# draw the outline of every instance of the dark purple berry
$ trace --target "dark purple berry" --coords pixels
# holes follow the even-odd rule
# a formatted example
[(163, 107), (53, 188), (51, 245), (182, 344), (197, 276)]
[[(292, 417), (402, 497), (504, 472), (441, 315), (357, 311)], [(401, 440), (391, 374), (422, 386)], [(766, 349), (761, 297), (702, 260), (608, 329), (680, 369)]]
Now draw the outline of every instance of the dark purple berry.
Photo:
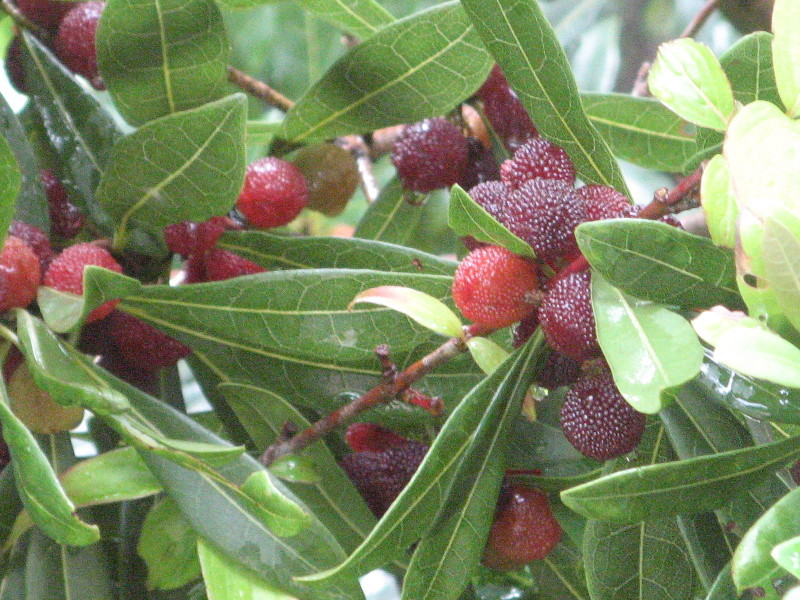
[(513, 328), (513, 347), (518, 348), (525, 344), (527, 341), (535, 331), (539, 324), (538, 320), (538, 316), (536, 312), (523, 319)]
[(645, 415), (636, 411), (630, 406), (619, 392), (607, 367), (602, 367), (599, 373), (581, 377), (567, 392), (561, 411), (561, 424), (567, 440), (581, 453), (596, 460), (603, 461), (628, 453), (636, 447), (642, 436), (645, 426)]
[(345, 435), (345, 439), (347, 443), (354, 452), (381, 452), (397, 446), (401, 446), (408, 442), (409, 440), (390, 430), (373, 423), (365, 422), (351, 424), (348, 428)]
[(181, 359), (190, 355), (193, 350), (143, 321), (125, 312), (116, 310), (108, 316), (108, 331), (123, 358), (135, 368), (147, 371), (154, 371), (174, 365)]
[(579, 376), (581, 372), (581, 363), (569, 357), (554, 351), (549, 356), (543, 368), (539, 383), (543, 387), (551, 391), (559, 387), (571, 385)]
[(489, 181), (477, 185), (471, 188), (469, 193), (473, 200), (483, 208), (491, 215), (499, 220), (502, 214), (504, 205), (511, 192), (510, 188), (500, 181)]
[(492, 181), (496, 181), (500, 179), (500, 169), (491, 149), (486, 147), (475, 137), (467, 137), (469, 152), (469, 156), (467, 168), (461, 181), (459, 182), (462, 188), (468, 190), (481, 183)]
[(510, 187), (516, 189), (532, 179), (539, 178), (559, 180), (574, 186), (575, 178), (575, 171), (571, 160), (566, 152), (560, 147), (542, 138), (536, 138), (528, 141), (516, 151), (513, 158), (505, 161), (501, 167), (501, 178)]
[(529, 139), (537, 137), (538, 133), (533, 123), (515, 93), (510, 87), (499, 65), (495, 65), (490, 74), (477, 94), (483, 103), (483, 112), (497, 135), (504, 143), (508, 150), (513, 151)]
[(10, 81), (15, 89), (22, 94), (27, 94), (27, 87), (24, 66), (22, 60), (21, 39), (18, 34), (11, 41), (7, 49), (5, 60), (5, 67)]
[(590, 275), (589, 271), (582, 271), (559, 278), (552, 282), (539, 308), (538, 317), (548, 344), (557, 351), (577, 361), (583, 361), (600, 353), (596, 335), (594, 317), (591, 304)]
[(16, 0), (16, 4), (22, 14), (34, 22), (49, 30), (55, 30), (68, 11), (74, 6), (74, 2), (63, 2), (56, 0)]
[(610, 186), (598, 185), (587, 185), (575, 190), (583, 201), (586, 215), (586, 221), (593, 221), (616, 218), (621, 216), (632, 208), (630, 201), (627, 197)]
[(395, 143), (392, 152), (392, 160), (404, 187), (420, 193), (427, 193), (436, 189), (448, 187), (462, 180), (468, 166), (469, 152), (467, 141), (460, 129), (442, 117), (425, 120), (406, 127)]
[(39, 228), (22, 221), (17, 220), (13, 220), (9, 229), (9, 235), (17, 237), (23, 240), (32, 250), (39, 260), (42, 274), (46, 271), (48, 265), (53, 258), (53, 253), (48, 236)]
[(52, 233), (64, 239), (71, 239), (79, 233), (85, 224), (85, 218), (78, 208), (69, 199), (67, 193), (61, 182), (51, 169), (44, 169), (40, 174), (48, 201)]

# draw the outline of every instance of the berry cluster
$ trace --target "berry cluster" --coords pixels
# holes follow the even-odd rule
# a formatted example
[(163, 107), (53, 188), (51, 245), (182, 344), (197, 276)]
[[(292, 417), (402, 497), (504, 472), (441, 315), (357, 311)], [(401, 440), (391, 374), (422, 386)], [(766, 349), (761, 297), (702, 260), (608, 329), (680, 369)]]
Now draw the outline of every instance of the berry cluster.
[[(46, 30), (53, 38), (52, 47), (58, 57), (68, 69), (84, 77), (97, 89), (104, 89), (97, 62), (95, 41), (97, 28), (106, 2), (99, 1), (77, 2), (64, 2), (57, 0), (16, 0), (17, 7), (23, 15)], [(11, 81), (22, 94), (27, 92), (24, 69), (21, 63), (21, 51), (19, 38), (15, 38), (9, 47), (6, 58), (6, 65)]]

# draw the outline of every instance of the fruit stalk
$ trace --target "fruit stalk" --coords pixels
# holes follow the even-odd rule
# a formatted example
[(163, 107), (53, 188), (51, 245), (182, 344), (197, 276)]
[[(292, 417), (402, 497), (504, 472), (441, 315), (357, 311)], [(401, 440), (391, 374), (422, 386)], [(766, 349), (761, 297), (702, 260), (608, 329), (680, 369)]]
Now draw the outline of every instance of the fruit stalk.
[(258, 80), (231, 66), (227, 66), (228, 80), (240, 88), (247, 93), (285, 112), (289, 111), (294, 106), (294, 102), (265, 83)]

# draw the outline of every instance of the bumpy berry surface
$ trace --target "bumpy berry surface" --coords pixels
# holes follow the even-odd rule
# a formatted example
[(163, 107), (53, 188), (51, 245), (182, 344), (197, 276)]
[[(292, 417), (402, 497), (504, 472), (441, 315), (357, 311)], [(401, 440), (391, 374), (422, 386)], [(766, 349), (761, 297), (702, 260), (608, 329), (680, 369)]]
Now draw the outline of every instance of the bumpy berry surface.
[(297, 217), (308, 201), (308, 189), (306, 181), (300, 170), (289, 162), (273, 157), (266, 157), (255, 161), (248, 166), (245, 177), (244, 186), (237, 201), (237, 207), (250, 223), (258, 227), (269, 228), (282, 226), (287, 224)]
[(46, 269), (53, 257), (53, 253), (48, 236), (39, 228), (19, 220), (13, 220), (9, 230), (9, 235), (17, 237), (24, 241), (36, 255), (39, 260), (42, 274), (46, 271)]
[(503, 141), (509, 150), (513, 151), (529, 139), (538, 136), (536, 128), (515, 93), (510, 87), (499, 65), (495, 65), (487, 79), (478, 92), (478, 97), (482, 100), (484, 113), (495, 132)]
[(538, 278), (535, 264), (499, 246), (487, 246), (472, 251), (462, 260), (455, 274), (452, 289), (453, 297), (456, 305), (465, 317), (478, 324), (494, 328), (501, 328), (512, 324), (530, 315), (535, 311), (536, 293), (538, 289)]
[(505, 203), (512, 191), (502, 181), (489, 181), (477, 185), (471, 188), (469, 193), (473, 200), (483, 208), (491, 215), (499, 220), (502, 216)]
[(78, 234), (85, 224), (85, 218), (78, 208), (69, 199), (66, 191), (61, 182), (51, 169), (41, 170), (40, 176), (48, 200), (51, 229), (52, 233), (67, 240)]
[(567, 439), (579, 452), (593, 459), (604, 461), (632, 451), (640, 441), (645, 427), (645, 415), (634, 410), (624, 399), (614, 383), (612, 375), (607, 367), (603, 367), (598, 373), (587, 375), (579, 379), (567, 392), (561, 410), (561, 420), (562, 428)]
[(502, 490), (482, 560), (483, 565), (493, 569), (504, 571), (518, 569), (534, 560), (540, 560), (546, 557), (561, 539), (562, 529), (551, 511), (547, 495), (537, 489), (521, 486), (512, 486)]
[(347, 455), (342, 460), (340, 464), (365, 500), (368, 506), (377, 517), (382, 516), (407, 484), (422, 461), (428, 449), (427, 445), (413, 441), (407, 441), (406, 443), (377, 452), (359, 452)]
[[(53, 260), (44, 276), (43, 284), (61, 291), (81, 295), (83, 294), (83, 273), (86, 266), (93, 265), (100, 266), (118, 273), (122, 273), (122, 268), (108, 251), (91, 243), (79, 243), (67, 248)], [(113, 309), (117, 302), (112, 300), (98, 307), (88, 315), (87, 322), (96, 321), (108, 315)]]
[(526, 182), (536, 178), (552, 179), (566, 182), (572, 186), (575, 181), (575, 171), (571, 160), (566, 152), (560, 147), (541, 138), (536, 138), (528, 141), (517, 150), (512, 159), (506, 160), (501, 167), (501, 178), (506, 184), (515, 189), (520, 187)]
[(381, 452), (393, 447), (405, 444), (409, 440), (390, 430), (373, 423), (354, 423), (348, 427), (345, 436), (345, 440), (354, 452)]
[(579, 362), (597, 355), (599, 351), (591, 302), (590, 274), (587, 270), (559, 278), (552, 282), (539, 308), (538, 317), (547, 341), (555, 350)]
[(16, 0), (16, 4), (20, 11), (24, 15), (32, 21), (50, 30), (55, 30), (64, 17), (75, 4), (71, 2), (62, 2), (55, 0)]
[(265, 272), (267, 270), (253, 262), (231, 252), (218, 248), (214, 248), (204, 255), (204, 272), (206, 281), (219, 281), (241, 276)]
[(54, 43), (54, 48), (57, 56), (72, 71), (85, 77), (96, 89), (104, 89), (99, 73), (95, 43), (97, 27), (103, 10), (105, 6), (104, 2), (91, 1), (74, 4), (61, 21)]
[(5, 241), (0, 256), (0, 311), (6, 311), (13, 307), (26, 307), (36, 298), (37, 290), (41, 280), (41, 269), (39, 259), (30, 247), (21, 239), (10, 235)]
[(559, 387), (570, 385), (575, 382), (580, 375), (581, 371), (581, 363), (569, 357), (557, 352), (552, 352), (548, 358), (543, 368), (539, 383), (543, 387), (551, 391)]
[(24, 66), (22, 60), (21, 42), (19, 34), (11, 40), (6, 52), (5, 63), (5, 68), (10, 81), (15, 89), (21, 93), (27, 94), (27, 87)]
[(358, 167), (351, 153), (336, 144), (325, 143), (305, 147), (298, 151), (293, 160), (293, 164), (298, 167), (306, 179), (309, 191), (308, 204), (309, 208), (330, 216), (338, 215), (342, 212), (357, 189), (359, 180)]
[(500, 179), (500, 169), (491, 149), (483, 145), (480, 140), (474, 137), (468, 137), (467, 140), (469, 155), (467, 167), (462, 178), (459, 183), (462, 188), (469, 190), (480, 183), (492, 181), (496, 181)]
[(547, 262), (553, 262), (578, 251), (574, 233), (575, 227), (585, 220), (583, 205), (571, 185), (563, 181), (539, 178), (528, 181), (510, 195), (504, 205), (500, 220), (510, 231), (530, 244), (538, 257)]
[(626, 196), (609, 186), (599, 185), (586, 185), (576, 190), (576, 192), (583, 202), (587, 221), (593, 221), (605, 219), (610, 219), (619, 217), (631, 209), (632, 205)]
[(123, 358), (133, 366), (142, 370), (153, 371), (176, 364), (181, 359), (191, 355), (191, 349), (143, 321), (124, 312), (115, 310), (109, 316), (109, 332)]
[(468, 142), (459, 128), (442, 117), (425, 120), (406, 127), (396, 141), (393, 148), (391, 157), (403, 186), (416, 192), (425, 193), (441, 188), (448, 187), (460, 181), (466, 172), (469, 156)]
[(213, 248), (226, 229), (229, 221), (228, 217), (218, 216), (203, 222), (196, 222), (186, 221), (170, 225), (164, 228), (164, 237), (169, 250), (186, 258), (190, 256), (198, 255)]

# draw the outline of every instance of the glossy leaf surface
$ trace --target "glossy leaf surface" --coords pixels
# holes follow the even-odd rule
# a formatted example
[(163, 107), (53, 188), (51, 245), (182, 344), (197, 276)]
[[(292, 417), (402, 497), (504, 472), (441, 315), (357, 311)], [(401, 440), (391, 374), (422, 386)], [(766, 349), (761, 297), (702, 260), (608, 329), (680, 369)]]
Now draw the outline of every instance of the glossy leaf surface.
[(730, 175), (726, 161), (722, 155), (716, 155), (707, 165), (703, 173), (701, 188), (702, 205), (711, 238), (715, 245), (734, 249), (736, 238), (736, 223), (739, 212), (734, 193), (732, 188)]
[(790, 115), (795, 117), (800, 114), (800, 65), (800, 18), (800, 8), (796, 3), (783, 1), (776, 3), (772, 18), (773, 31), (774, 35), (773, 46), (775, 76), (780, 96)]
[(309, 12), (340, 28), (345, 32), (353, 35), (362, 39), (368, 37), (382, 28), (394, 22), (394, 17), (380, 4), (374, 0), (294, 0), (297, 4)]

